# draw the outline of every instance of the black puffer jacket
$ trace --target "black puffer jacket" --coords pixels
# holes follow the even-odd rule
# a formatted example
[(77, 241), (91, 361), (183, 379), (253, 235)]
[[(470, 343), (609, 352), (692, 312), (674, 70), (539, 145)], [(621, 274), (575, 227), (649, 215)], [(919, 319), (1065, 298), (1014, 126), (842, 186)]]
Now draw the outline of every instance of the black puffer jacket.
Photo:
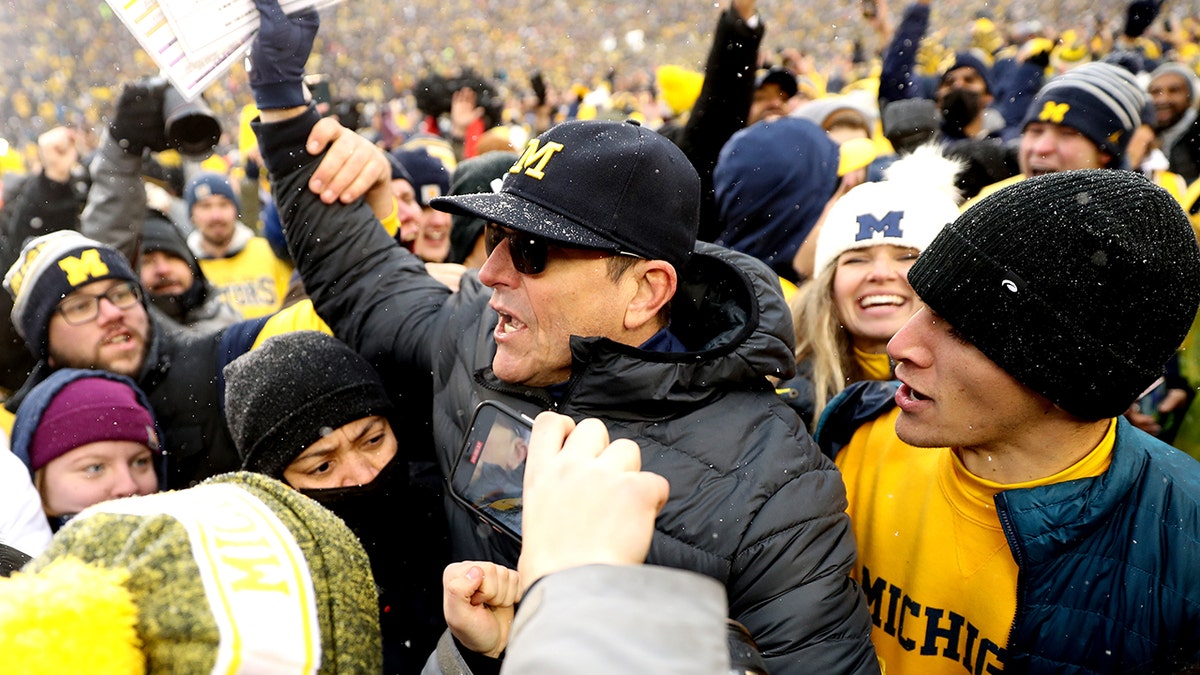
[[(443, 472), (449, 471), (476, 403), (489, 397), (531, 412), (552, 407), (575, 418), (600, 417), (615, 437), (634, 438), (642, 448), (643, 468), (667, 477), (672, 495), (659, 517), (648, 562), (698, 571), (725, 583), (732, 616), (745, 624), (757, 640), (772, 673), (850, 673), (879, 671), (869, 639), (870, 622), (860, 591), (848, 575), (856, 555), (840, 473), (820, 453), (795, 414), (774, 393), (765, 376), (789, 376), (793, 368), (790, 318), (773, 274), (754, 259), (712, 245), (700, 244), (674, 298), (672, 330), (691, 351), (683, 354), (648, 352), (600, 338), (572, 338), (573, 374), (558, 404), (544, 390), (509, 385), (497, 380), (490, 369), (497, 315), (486, 306), (491, 293), (470, 273), (454, 295), (426, 275), (422, 263), (389, 239), (365, 205), (325, 206), (305, 187), (318, 159), (303, 152), (304, 139), (317, 118), (312, 110), (303, 117), (257, 128), (291, 252), (318, 311), (340, 337), (383, 370), (389, 385), (432, 373), (435, 447)], [(452, 505), (450, 515), (456, 557), (477, 557), (515, 564), (514, 550), (506, 550), (469, 514)]]

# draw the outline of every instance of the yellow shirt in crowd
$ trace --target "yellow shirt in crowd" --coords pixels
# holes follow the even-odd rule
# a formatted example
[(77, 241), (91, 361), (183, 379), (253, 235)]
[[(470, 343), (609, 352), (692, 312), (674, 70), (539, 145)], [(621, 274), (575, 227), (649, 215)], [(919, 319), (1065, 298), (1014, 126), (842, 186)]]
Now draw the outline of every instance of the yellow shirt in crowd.
[(290, 264), (276, 257), (265, 238), (255, 237), (249, 240), (244, 248), (235, 255), (225, 258), (200, 258), (199, 264), (204, 274), (217, 290), (222, 302), (231, 306), (247, 319), (265, 316), (280, 309), (286, 296), (293, 268)]

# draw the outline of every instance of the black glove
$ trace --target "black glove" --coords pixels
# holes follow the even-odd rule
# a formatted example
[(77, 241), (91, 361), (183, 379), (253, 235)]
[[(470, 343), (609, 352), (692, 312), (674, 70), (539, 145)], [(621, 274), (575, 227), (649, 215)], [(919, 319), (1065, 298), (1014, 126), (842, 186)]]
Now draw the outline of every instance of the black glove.
[(164, 93), (168, 85), (163, 78), (153, 78), (125, 84), (117, 102), (115, 113), (109, 124), (110, 133), (126, 152), (140, 156), (146, 147), (155, 152), (165, 150), (167, 146), (164, 128)]
[(252, 43), (249, 81), (254, 93), (256, 104), (260, 110), (303, 106), (307, 103), (303, 81), (304, 67), (309, 56), (319, 27), (319, 13), (313, 8), (289, 16), (284, 14), (277, 0), (254, 0), (260, 14), (260, 27)]
[(546, 104), (547, 92), (544, 79), (541, 72), (535, 72), (531, 78), (531, 86), (537, 99), (539, 107)]
[(1124, 35), (1134, 38), (1140, 37), (1156, 18), (1162, 5), (1162, 0), (1135, 0), (1128, 5), (1126, 13), (1126, 22), (1124, 28)]

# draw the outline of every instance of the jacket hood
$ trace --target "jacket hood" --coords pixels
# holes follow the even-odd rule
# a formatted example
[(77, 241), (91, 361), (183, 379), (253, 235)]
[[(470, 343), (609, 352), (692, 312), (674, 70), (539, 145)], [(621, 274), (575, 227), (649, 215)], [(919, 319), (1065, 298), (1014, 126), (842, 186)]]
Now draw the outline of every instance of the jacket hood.
[[(254, 231), (239, 220), (235, 225), (235, 230), (232, 241), (224, 257), (231, 257), (241, 252), (255, 235)], [(198, 230), (193, 230), (186, 238), (187, 246), (198, 260), (202, 260), (212, 258), (204, 250), (202, 246), (203, 237)]]
[(766, 262), (781, 276), (795, 280), (796, 274), (792, 267), (792, 260), (801, 243), (815, 224), (838, 185), (838, 147), (819, 126), (806, 119), (784, 118), (754, 124), (734, 134), (722, 149), (712, 175), (718, 216), (723, 229), (716, 243), (750, 254)]
[(652, 352), (598, 337), (572, 337), (571, 346), (576, 365), (568, 393), (570, 406), (588, 411), (601, 410), (611, 419), (673, 417), (679, 409), (705, 403), (720, 391), (732, 387), (768, 387), (766, 377), (788, 378), (795, 372), (793, 325), (777, 277), (765, 264), (750, 256), (700, 241), (682, 275), (672, 304), (670, 329), (689, 351), (681, 353)]

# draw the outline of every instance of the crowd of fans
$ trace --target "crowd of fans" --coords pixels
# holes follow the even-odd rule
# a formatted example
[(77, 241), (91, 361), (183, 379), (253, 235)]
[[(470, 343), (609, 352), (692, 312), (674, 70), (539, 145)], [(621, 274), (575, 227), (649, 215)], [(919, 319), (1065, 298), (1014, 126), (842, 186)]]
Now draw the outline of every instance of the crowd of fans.
[(619, 672), (762, 673), (1200, 672), (1200, 403), (1200, 9), (1158, 1), (991, 4), (951, 0), (633, 5), (479, 0), (391, 6), (353, 2), (285, 14), (277, 0), (252, 0), (262, 24), (246, 55), (182, 122), (178, 96), (104, 3), (82, 9), (11, 0), (1, 35), (22, 50), (0, 80), (0, 523), (0, 653), (21, 672), (286, 672), (423, 673)]
[[(326, 22), (337, 30), (318, 38), (309, 72), (326, 74), (335, 97), (377, 104), (399, 98), (411, 111), (413, 85), (430, 74), (453, 75), (467, 68), (485, 76), (511, 97), (525, 95), (534, 72), (542, 72), (550, 86), (560, 89), (592, 88), (613, 74), (618, 87), (634, 89), (652, 84), (654, 67), (669, 63), (700, 70), (712, 37), (714, 4), (674, 0), (645, 4), (461, 0), (418, 0), (406, 3), (343, 3), (325, 11)], [(107, 4), (98, 0), (43, 3), (30, 0), (11, 0), (0, 7), (0, 39), (16, 56), (0, 63), (0, 137), (19, 150), (30, 149), (40, 133), (62, 124), (92, 132), (114, 102), (113, 81), (155, 73), (156, 67)], [(768, 59), (787, 47), (814, 56), (814, 66), (827, 78), (853, 78), (855, 61), (867, 69), (887, 39), (878, 22), (864, 19), (859, 3), (767, 3), (759, 10), (769, 29), (762, 47)], [(1046, 27), (1088, 31), (1119, 23), (1125, 3), (1116, 0), (1055, 2), (953, 0), (936, 6), (934, 25), (964, 28), (951, 31), (947, 46), (969, 38), (968, 24), (979, 15), (992, 16), (1000, 26), (1015, 26), (1024, 21), (1039, 21)], [(226, 129), (237, 129), (237, 112), (251, 100), (242, 69), (237, 68), (207, 91), (206, 98)]]

